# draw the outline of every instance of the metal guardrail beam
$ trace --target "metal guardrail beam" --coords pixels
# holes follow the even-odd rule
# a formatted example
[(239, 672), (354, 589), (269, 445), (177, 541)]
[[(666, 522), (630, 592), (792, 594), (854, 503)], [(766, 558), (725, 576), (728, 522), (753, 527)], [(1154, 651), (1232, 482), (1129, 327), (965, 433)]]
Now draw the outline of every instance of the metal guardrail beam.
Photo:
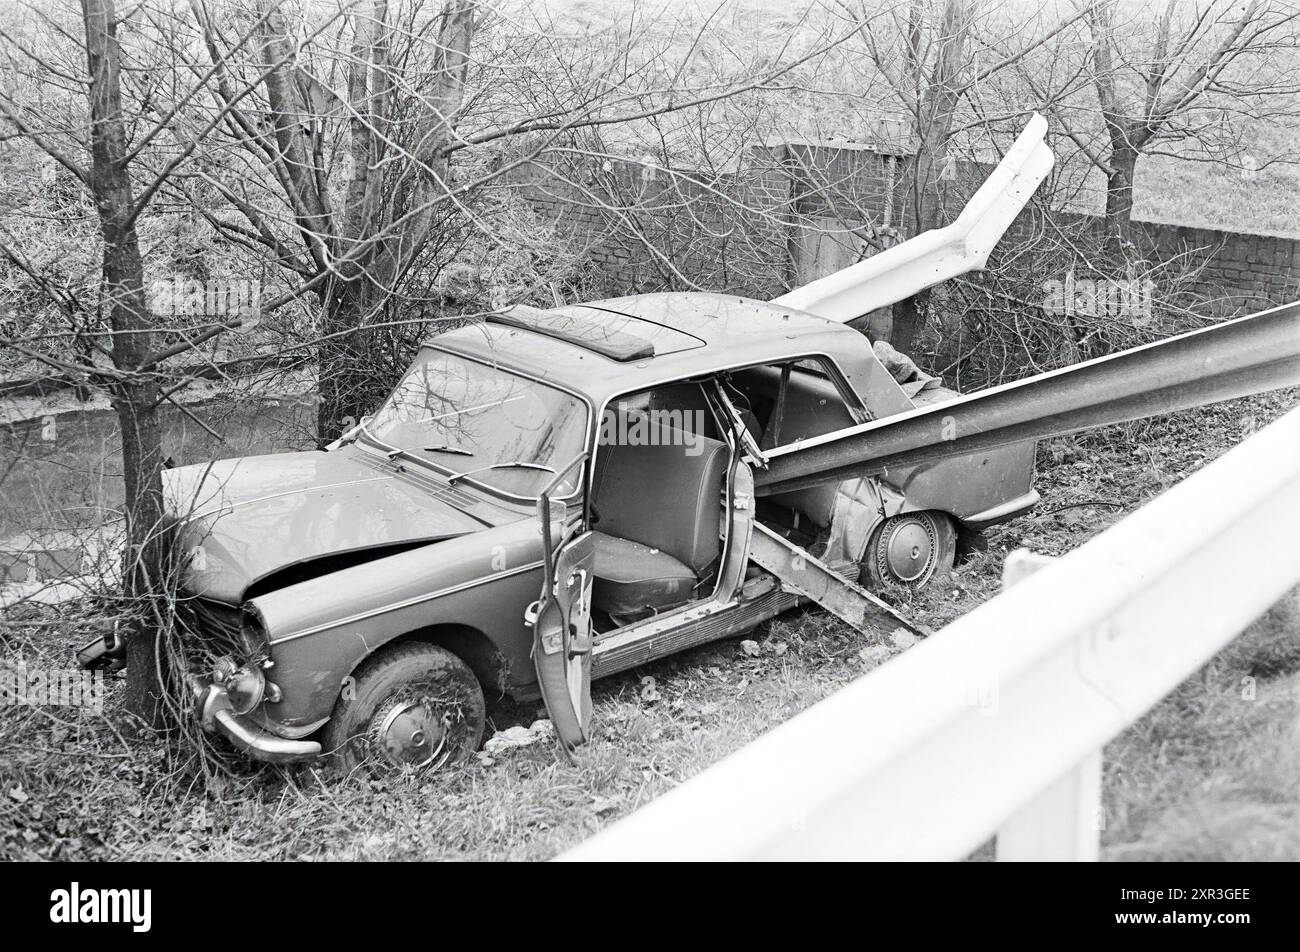
[(992, 250), (1050, 170), (1055, 158), (1043, 140), (1049, 125), (1043, 116), (1035, 114), (999, 163), (952, 224), (923, 233), (856, 264), (805, 285), (775, 299), (773, 303), (805, 311), (843, 324), (953, 277), (983, 268)]
[(760, 496), (831, 483), (976, 452), (1300, 384), (1300, 306), (1297, 302), (927, 407), (820, 436), (768, 452), (768, 468), (755, 473), (756, 491)]
[[(1024, 831), (1028, 811), (1044, 838), (1074, 844), (1046, 854), (1068, 859), (1087, 850), (1079, 838), (1079, 803), (1096, 793), (1088, 765), (1102, 746), (1201, 666), (1300, 579), (1295, 540), (1300, 537), (1300, 410), (1295, 410), (1094, 539), (904, 653), (561, 857), (569, 860), (798, 858), (955, 859), (966, 855), (1001, 827)], [(1054, 817), (1043, 805), (1068, 802), (1070, 815)]]
[(754, 523), (749, 552), (749, 559), (777, 577), (785, 590), (794, 592), (814, 602), (860, 631), (871, 622), (890, 631), (901, 628), (913, 635), (928, 634), (892, 607), (798, 546), (759, 523)]

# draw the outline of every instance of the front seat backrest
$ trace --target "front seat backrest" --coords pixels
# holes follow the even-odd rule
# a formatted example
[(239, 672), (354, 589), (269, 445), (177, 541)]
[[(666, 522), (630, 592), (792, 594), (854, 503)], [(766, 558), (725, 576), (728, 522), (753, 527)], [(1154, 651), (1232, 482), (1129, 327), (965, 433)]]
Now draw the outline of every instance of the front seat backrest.
[(606, 534), (635, 541), (670, 554), (699, 574), (718, 556), (721, 501), (729, 455), (726, 443), (666, 427), (646, 426), (647, 442), (600, 446), (593, 482), (593, 501), (600, 518), (596, 528)]

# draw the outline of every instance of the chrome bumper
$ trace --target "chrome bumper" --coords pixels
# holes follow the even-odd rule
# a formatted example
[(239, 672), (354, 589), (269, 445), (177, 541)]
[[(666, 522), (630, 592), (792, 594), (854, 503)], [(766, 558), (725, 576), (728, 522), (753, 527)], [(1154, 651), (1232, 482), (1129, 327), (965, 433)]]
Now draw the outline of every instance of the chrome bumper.
[(208, 680), (192, 676), (188, 679), (196, 701), (196, 713), (203, 729), (210, 733), (220, 733), (254, 759), (274, 763), (286, 763), (314, 759), (321, 754), (321, 745), (315, 741), (285, 739), (272, 734), (246, 717), (237, 715), (233, 712), (227, 693), (223, 687)]

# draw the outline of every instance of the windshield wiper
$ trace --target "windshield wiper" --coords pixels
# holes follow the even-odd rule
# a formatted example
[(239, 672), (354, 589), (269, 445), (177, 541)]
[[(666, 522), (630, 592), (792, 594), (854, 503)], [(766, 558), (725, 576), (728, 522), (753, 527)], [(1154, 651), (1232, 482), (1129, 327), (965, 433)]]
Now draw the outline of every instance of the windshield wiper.
[(389, 461), (394, 461), (399, 455), (411, 460), (419, 462), (420, 458), (410, 450), (405, 448), (395, 447), (384, 452)]
[[(355, 442), (362, 433), (375, 443), (379, 445), (387, 459), (391, 461), (399, 456), (404, 456), (416, 462), (426, 462), (411, 449), (395, 446), (381, 439), (371, 432), (363, 421), (357, 425), (353, 434), (347, 442)], [(432, 445), (423, 447), (421, 451), (438, 451), (470, 456), (474, 455), (472, 451), (452, 445)]]
[[(472, 451), (460, 447), (449, 445), (432, 445), (419, 448), (423, 452), (436, 451), (468, 456), (475, 455)], [(412, 458), (419, 458), (414, 456), (414, 448), (394, 447), (384, 452), (390, 460), (399, 455), (405, 455)]]
[[(399, 456), (405, 456), (415, 462), (428, 462), (423, 460), (409, 449), (395, 446), (379, 438), (368, 429), (364, 422), (357, 424), (358, 435), (363, 434), (379, 446), (381, 450), (390, 462)], [(352, 441), (356, 440), (356, 435)]]
[(510, 461), (496, 463), (457, 473), (448, 477), (448, 485), (453, 484), (463, 478), (486, 471), (509, 468), (524, 468), (540, 470), (558, 475), (556, 470), (548, 465), (524, 461)]

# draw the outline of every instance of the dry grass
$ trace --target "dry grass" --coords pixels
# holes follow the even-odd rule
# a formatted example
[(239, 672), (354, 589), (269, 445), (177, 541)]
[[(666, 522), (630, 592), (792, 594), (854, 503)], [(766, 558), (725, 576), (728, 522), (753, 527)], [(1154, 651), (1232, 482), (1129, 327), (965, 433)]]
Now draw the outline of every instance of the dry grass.
[(1107, 805), (1116, 822), (1104, 838), (1109, 858), (1127, 860), (1300, 860), (1300, 675), (1300, 593), (1292, 593), (1208, 666), (1107, 749)]

